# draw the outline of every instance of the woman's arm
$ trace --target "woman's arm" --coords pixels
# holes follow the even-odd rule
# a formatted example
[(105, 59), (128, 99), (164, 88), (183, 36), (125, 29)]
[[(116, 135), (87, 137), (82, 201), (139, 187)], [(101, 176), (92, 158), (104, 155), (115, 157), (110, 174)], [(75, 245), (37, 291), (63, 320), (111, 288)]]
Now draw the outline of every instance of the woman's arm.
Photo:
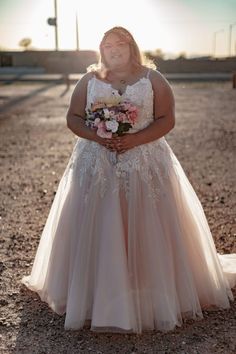
[(154, 122), (147, 127), (140, 131), (135, 134), (139, 144), (144, 144), (160, 138), (165, 135), (174, 128), (175, 124), (175, 105), (174, 96), (171, 87), (167, 81), (159, 72), (152, 70), (150, 74), (150, 79), (152, 83), (154, 94)]
[(116, 138), (115, 145), (118, 152), (122, 153), (136, 146), (144, 144), (160, 138), (167, 134), (174, 127), (175, 123), (175, 107), (174, 96), (171, 88), (169, 84), (165, 78), (157, 71), (151, 70), (150, 79), (152, 83), (154, 95), (154, 121), (147, 127), (141, 130), (136, 133), (130, 134), (126, 134), (120, 138)]
[(84, 121), (85, 113), (86, 102), (87, 90), (87, 85), (88, 81), (92, 74), (85, 74), (77, 83), (72, 94), (68, 110), (66, 115), (67, 123), (68, 128), (77, 136), (92, 140), (93, 136), (92, 132), (85, 124), (85, 119)]
[(105, 146), (104, 139), (98, 136), (95, 131), (91, 129), (85, 125), (85, 112), (87, 97), (87, 85), (89, 80), (92, 76), (92, 73), (87, 73), (80, 79), (75, 88), (72, 94), (69, 107), (66, 115), (67, 123), (68, 128), (76, 135), (83, 138), (90, 140), (95, 141)]

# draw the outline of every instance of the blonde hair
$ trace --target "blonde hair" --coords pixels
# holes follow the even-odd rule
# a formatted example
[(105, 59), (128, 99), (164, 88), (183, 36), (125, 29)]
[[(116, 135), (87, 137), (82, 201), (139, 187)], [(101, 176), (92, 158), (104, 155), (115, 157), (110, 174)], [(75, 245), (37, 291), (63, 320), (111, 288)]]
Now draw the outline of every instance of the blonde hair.
[(100, 54), (99, 63), (91, 65), (87, 69), (87, 71), (93, 71), (98, 77), (103, 78), (107, 78), (110, 71), (109, 66), (106, 62), (103, 50), (103, 46), (109, 34), (115, 34), (119, 36), (121, 40), (129, 44), (130, 49), (131, 59), (132, 68), (134, 72), (139, 70), (142, 66), (146, 66), (150, 68), (156, 68), (154, 62), (144, 56), (141, 52), (138, 46), (131, 33), (126, 29), (120, 26), (116, 26), (105, 32), (103, 37), (100, 43), (99, 48)]

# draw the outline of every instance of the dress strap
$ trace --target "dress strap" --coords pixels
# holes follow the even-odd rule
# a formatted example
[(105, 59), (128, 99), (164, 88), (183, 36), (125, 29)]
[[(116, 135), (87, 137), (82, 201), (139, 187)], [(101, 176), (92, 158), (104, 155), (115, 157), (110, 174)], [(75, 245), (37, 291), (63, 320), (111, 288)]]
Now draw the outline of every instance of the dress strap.
[(149, 78), (150, 72), (150, 70), (151, 72), (150, 67), (147, 72), (146, 78), (150, 79)]

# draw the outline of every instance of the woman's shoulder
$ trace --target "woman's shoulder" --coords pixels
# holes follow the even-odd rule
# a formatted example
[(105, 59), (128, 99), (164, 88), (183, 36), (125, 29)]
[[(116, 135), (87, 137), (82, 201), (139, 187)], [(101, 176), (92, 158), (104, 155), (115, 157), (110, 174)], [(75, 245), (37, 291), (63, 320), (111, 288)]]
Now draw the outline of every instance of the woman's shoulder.
[(156, 83), (164, 85), (169, 82), (167, 80), (164, 76), (160, 71), (156, 70), (150, 68), (149, 71), (149, 77), (152, 82), (153, 80), (153, 83)]
[(92, 79), (95, 75), (95, 73), (93, 72), (88, 72), (84, 74), (83, 74), (79, 80), (78, 83), (80, 82), (81, 84), (86, 85), (87, 85), (87, 84), (91, 78)]
[(89, 80), (93, 78), (94, 77), (94, 73), (92, 72), (88, 72), (84, 74), (83, 74), (77, 82), (74, 90), (76, 93), (80, 93), (82, 91), (86, 91), (87, 89), (87, 87)]
[(150, 69), (149, 76), (149, 78), (152, 84), (154, 91), (156, 92), (158, 91), (160, 95), (161, 92), (166, 93), (164, 92), (169, 92), (171, 91), (171, 87), (168, 81), (165, 77), (160, 71), (156, 70)]

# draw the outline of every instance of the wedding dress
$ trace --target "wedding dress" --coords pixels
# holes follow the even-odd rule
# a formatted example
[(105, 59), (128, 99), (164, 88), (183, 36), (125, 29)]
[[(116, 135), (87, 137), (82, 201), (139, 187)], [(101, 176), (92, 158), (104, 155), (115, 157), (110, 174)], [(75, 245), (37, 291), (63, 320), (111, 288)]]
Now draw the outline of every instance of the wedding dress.
[[(31, 273), (21, 280), (24, 284), (39, 295), (57, 314), (65, 314), (65, 329), (78, 329), (89, 323), (91, 331), (131, 332), (140, 333), (146, 330), (158, 329), (164, 331), (171, 330), (182, 324), (184, 318), (203, 318), (202, 308), (214, 306), (228, 309), (233, 296), (231, 289), (236, 285), (236, 254), (226, 255), (218, 255), (201, 203), (174, 153), (164, 137), (152, 142), (139, 146), (119, 155), (94, 142), (82, 138), (78, 138), (67, 166), (62, 177), (43, 231)], [(139, 112), (138, 121), (129, 133), (143, 129), (153, 121), (153, 94), (151, 82), (148, 77), (143, 77), (132, 85), (128, 85), (122, 99), (129, 100), (138, 106)], [(120, 93), (110, 85), (94, 77), (88, 81), (87, 96), (87, 109), (93, 102)]]

